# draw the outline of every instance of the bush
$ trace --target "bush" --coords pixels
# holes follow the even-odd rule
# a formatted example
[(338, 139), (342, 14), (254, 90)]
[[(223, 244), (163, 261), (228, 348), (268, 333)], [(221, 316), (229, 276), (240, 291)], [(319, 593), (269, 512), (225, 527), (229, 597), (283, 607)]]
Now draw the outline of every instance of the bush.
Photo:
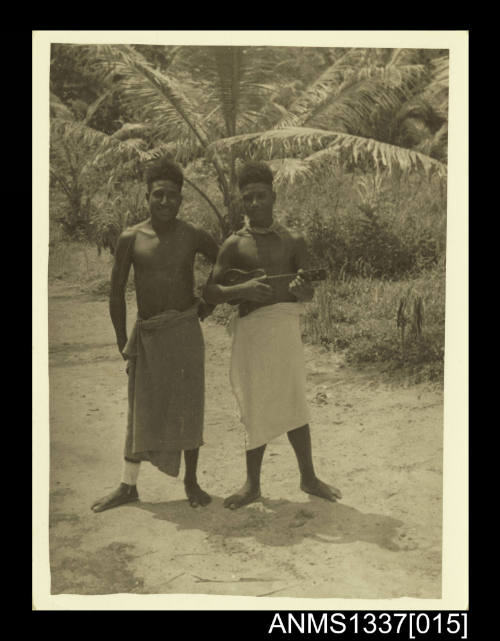
[[(303, 321), (303, 336), (310, 342), (322, 345), (329, 349), (344, 351), (347, 363), (361, 365), (371, 363), (383, 364), (386, 370), (403, 370), (415, 378), (438, 380), (442, 378), (444, 362), (445, 276), (444, 263), (415, 277), (404, 281), (385, 281), (356, 277), (335, 281), (331, 279), (317, 286), (314, 301), (306, 305), (306, 311)], [(422, 301), (423, 311), (420, 327), (414, 321), (414, 303)], [(408, 303), (403, 313), (401, 301)]]
[(286, 224), (306, 234), (314, 261), (329, 268), (333, 278), (342, 278), (354, 276), (396, 279), (412, 276), (437, 264), (444, 255), (446, 244), (446, 193), (439, 179), (424, 180), (417, 176), (398, 180), (389, 176), (379, 179), (356, 172), (338, 171), (326, 184), (308, 189), (282, 189), (278, 195), (279, 217)]

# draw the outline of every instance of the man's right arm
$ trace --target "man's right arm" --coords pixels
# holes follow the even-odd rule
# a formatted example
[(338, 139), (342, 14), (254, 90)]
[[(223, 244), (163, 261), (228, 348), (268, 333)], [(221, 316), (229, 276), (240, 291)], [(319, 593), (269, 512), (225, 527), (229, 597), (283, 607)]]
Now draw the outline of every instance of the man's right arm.
[(230, 237), (223, 244), (219, 252), (211, 277), (203, 289), (203, 297), (206, 302), (213, 304), (217, 304), (237, 300), (247, 300), (264, 303), (270, 301), (274, 294), (272, 288), (268, 285), (264, 283), (265, 277), (258, 279), (253, 279), (237, 285), (226, 286), (221, 284), (225, 273), (229, 269), (235, 266), (236, 262), (237, 245), (237, 241)]
[(135, 232), (131, 230), (126, 230), (120, 235), (115, 252), (115, 258), (111, 277), (110, 298), (109, 307), (111, 319), (115, 330), (116, 338), (119, 351), (122, 353), (127, 342), (126, 319), (126, 306), (125, 291), (132, 261), (133, 246), (135, 238)]

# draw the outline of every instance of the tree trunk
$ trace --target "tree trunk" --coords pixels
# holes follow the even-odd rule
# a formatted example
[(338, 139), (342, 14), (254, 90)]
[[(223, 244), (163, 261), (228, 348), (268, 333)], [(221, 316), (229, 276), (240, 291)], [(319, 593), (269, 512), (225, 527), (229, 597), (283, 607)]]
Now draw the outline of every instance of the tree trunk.
[(229, 192), (227, 201), (228, 215), (228, 220), (231, 233), (242, 228), (244, 222), (243, 213), (237, 182), (237, 178), (235, 164), (235, 156), (232, 152), (230, 161)]

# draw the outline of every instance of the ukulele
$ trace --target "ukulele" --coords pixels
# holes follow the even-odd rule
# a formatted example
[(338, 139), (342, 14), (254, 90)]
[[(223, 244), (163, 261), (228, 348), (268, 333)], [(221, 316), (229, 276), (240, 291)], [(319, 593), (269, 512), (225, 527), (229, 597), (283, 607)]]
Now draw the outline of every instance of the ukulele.
[[(299, 275), (303, 279), (307, 281), (324, 281), (327, 277), (327, 271), (323, 269), (304, 270), (301, 274), (295, 273), (269, 275), (269, 277), (263, 269), (258, 269), (247, 271), (234, 268), (227, 270), (220, 280), (221, 285), (230, 286), (240, 284), (252, 279), (266, 277), (264, 282), (269, 283), (273, 281), (286, 281), (291, 282)], [(227, 302), (231, 305), (236, 305), (240, 304), (240, 317), (244, 316), (254, 309), (263, 305), (254, 302), (239, 299)]]

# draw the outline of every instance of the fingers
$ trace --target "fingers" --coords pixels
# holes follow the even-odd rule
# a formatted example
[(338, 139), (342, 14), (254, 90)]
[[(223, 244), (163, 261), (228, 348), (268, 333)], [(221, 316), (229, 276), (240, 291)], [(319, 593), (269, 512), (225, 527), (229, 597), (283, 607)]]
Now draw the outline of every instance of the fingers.
[(289, 289), (293, 291), (293, 290), (302, 288), (306, 285), (306, 281), (298, 275), (289, 285)]
[[(264, 283), (261, 278), (259, 278), (249, 282), (248, 286), (246, 288), (246, 297), (250, 300), (261, 303), (271, 301), (274, 295), (274, 291), (272, 287), (268, 284)], [(266, 278), (265, 276), (262, 278)]]

